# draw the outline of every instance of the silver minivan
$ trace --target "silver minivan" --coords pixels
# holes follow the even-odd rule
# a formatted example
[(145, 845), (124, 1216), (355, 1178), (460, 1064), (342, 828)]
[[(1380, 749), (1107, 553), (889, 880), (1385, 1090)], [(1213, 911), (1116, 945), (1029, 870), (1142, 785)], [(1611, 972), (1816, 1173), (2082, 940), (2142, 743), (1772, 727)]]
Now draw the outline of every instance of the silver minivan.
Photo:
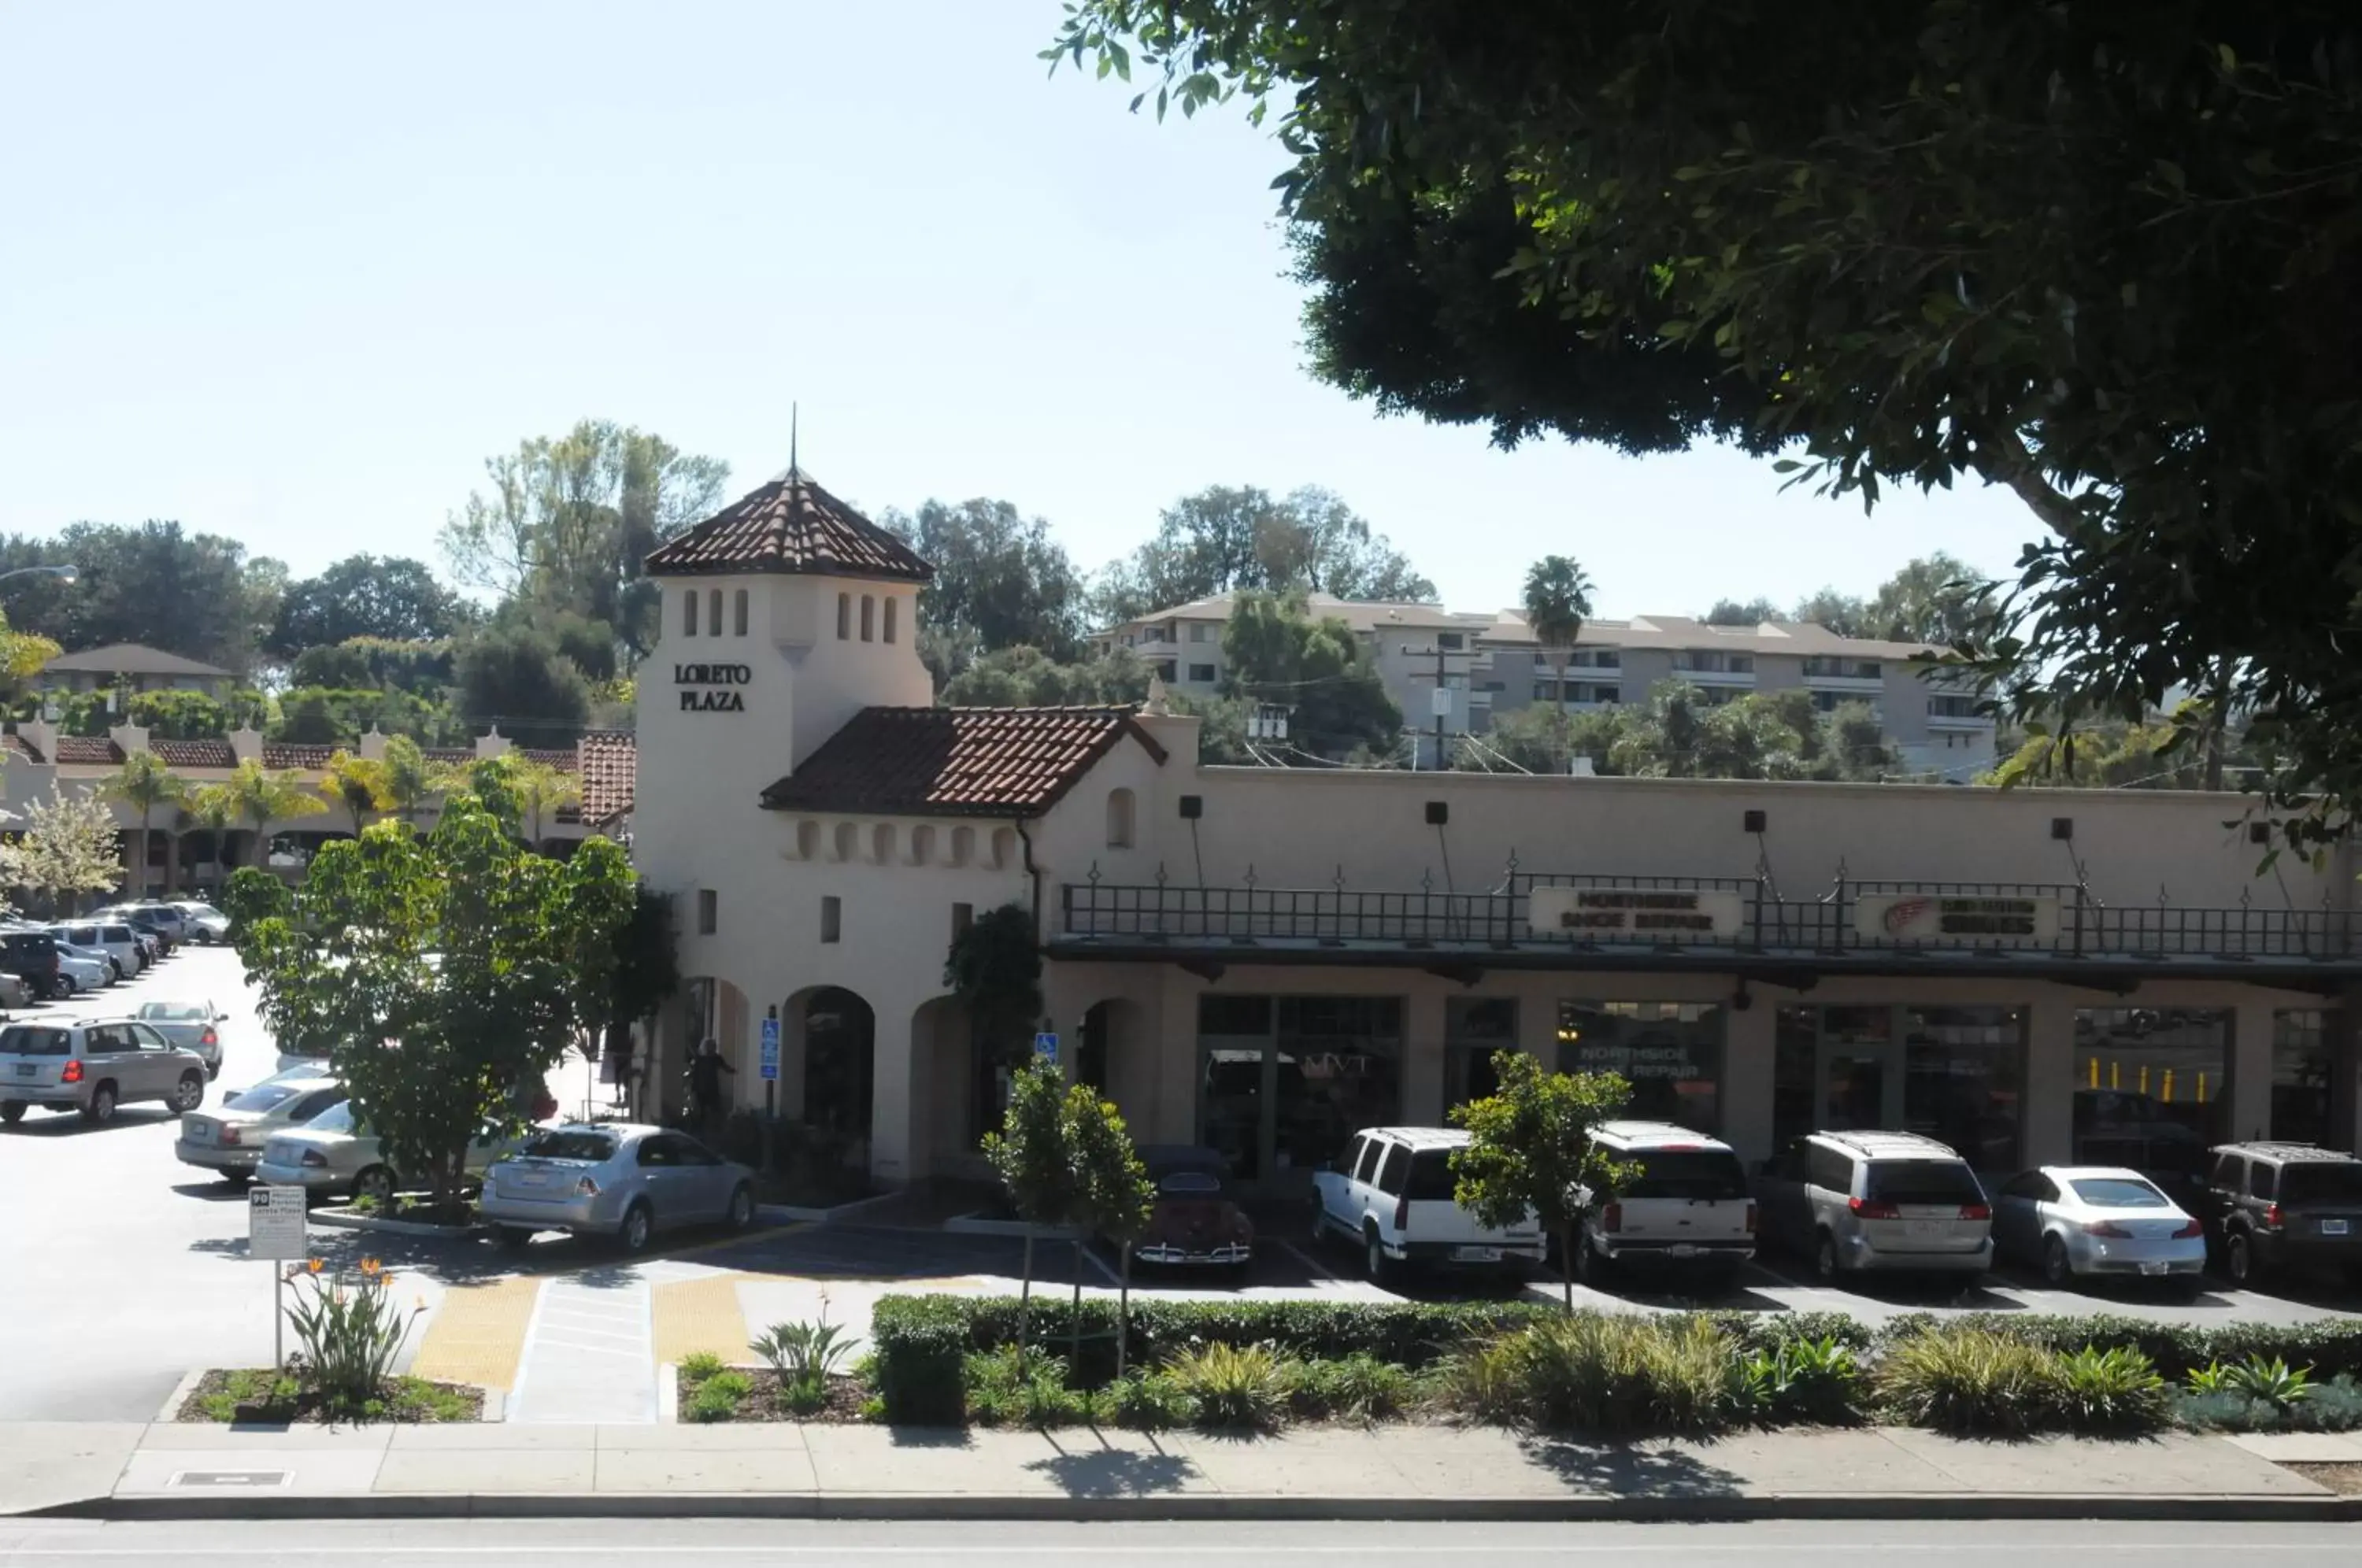
[(126, 923), (105, 922), (58, 922), (48, 928), (59, 941), (103, 954), (111, 965), (117, 981), (135, 977), (146, 968), (146, 957), (134, 931)]
[(207, 1079), (204, 1061), (194, 1053), (174, 1046), (154, 1029), (137, 1021), (118, 1019), (55, 1023), (13, 1023), (0, 1030), (0, 1122), (17, 1124), (31, 1106), (79, 1112), (85, 1121), (97, 1124), (112, 1121), (119, 1104), (160, 1100), (177, 1114), (194, 1110), (202, 1104)]
[(1949, 1146), (1914, 1132), (1822, 1132), (1796, 1139), (1766, 1165), (1756, 1187), (1765, 1238), (1811, 1260), (1816, 1275), (1826, 1282), (1857, 1271), (1981, 1274), (1992, 1264), (1991, 1212), (1986, 1193), (1970, 1165)]

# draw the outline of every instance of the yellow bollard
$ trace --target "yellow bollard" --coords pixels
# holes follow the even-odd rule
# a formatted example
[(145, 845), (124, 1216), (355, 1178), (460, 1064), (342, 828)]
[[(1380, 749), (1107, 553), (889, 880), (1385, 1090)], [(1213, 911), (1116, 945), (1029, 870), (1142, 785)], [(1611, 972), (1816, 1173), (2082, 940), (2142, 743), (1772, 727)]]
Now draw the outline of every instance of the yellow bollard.
[(2121, 1090), (2120, 1061), (2112, 1060), (2109, 1066), (2109, 1087), (2111, 1090)]
[(2088, 1088), (2094, 1090), (2100, 1088), (2100, 1066), (2096, 1056), (2088, 1059)]
[(2201, 1106), (2206, 1103), (2208, 1096), (2208, 1074), (2202, 1069), (2198, 1074), (2197, 1086), (2197, 1101)]
[(2174, 1070), (2169, 1067), (2163, 1070), (2161, 1085), (2161, 1099), (2167, 1103), (2171, 1103), (2174, 1096)]
[(2144, 1096), (2147, 1096), (2149, 1089), (2149, 1065), (2144, 1062), (2139, 1068), (2138, 1088), (2137, 1092)]

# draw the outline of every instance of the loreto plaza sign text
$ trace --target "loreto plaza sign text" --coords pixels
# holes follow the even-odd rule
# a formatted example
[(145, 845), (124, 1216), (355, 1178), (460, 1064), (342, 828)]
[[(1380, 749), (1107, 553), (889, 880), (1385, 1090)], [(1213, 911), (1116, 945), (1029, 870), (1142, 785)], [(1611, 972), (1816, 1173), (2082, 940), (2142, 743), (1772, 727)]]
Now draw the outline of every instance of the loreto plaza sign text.
[(744, 689), (751, 683), (751, 667), (744, 664), (709, 663), (679, 663), (673, 669), (681, 711), (744, 712)]
[(1546, 885), (1531, 889), (1529, 922), (1537, 933), (1557, 933), (1600, 939), (1705, 940), (1737, 936), (1744, 922), (1745, 906), (1742, 895), (1729, 890), (1633, 889)]

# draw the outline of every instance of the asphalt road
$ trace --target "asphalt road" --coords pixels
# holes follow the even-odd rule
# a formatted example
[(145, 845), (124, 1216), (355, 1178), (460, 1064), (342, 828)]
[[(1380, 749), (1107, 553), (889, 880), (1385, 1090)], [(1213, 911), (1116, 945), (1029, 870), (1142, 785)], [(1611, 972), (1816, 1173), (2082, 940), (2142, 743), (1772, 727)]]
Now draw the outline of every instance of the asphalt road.
[(417, 1568), (513, 1568), (586, 1562), (709, 1562), (749, 1567), (892, 1563), (907, 1568), (988, 1568), (1003, 1562), (1351, 1563), (1356, 1568), (1435, 1568), (1436, 1563), (1581, 1562), (1722, 1565), (1862, 1563), (1868, 1568), (1898, 1559), (1935, 1568), (2073, 1568), (2138, 1563), (2144, 1568), (2218, 1568), (2224, 1561), (2257, 1560), (2280, 1568), (2343, 1568), (2353, 1561), (2354, 1527), (2092, 1523), (1881, 1524), (1777, 1522), (1742, 1525), (1602, 1525), (802, 1523), (776, 1521), (540, 1519), (523, 1521), (320, 1521), (293, 1524), (107, 1525), (0, 1520), (0, 1568), (78, 1562), (181, 1563), (348, 1555)]

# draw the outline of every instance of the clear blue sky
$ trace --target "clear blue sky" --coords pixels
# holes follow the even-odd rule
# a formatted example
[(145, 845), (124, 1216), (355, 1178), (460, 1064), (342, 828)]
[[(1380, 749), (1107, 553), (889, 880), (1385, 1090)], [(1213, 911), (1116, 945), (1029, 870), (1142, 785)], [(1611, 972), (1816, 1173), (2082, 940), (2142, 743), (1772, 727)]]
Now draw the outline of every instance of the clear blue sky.
[(1600, 583), (1599, 613), (1696, 613), (1719, 595), (1792, 598), (1827, 582), (1862, 592), (1911, 556), (1941, 547), (2000, 573), (2034, 530), (2021, 506), (1999, 492), (1892, 500), (1866, 521), (1857, 504), (1782, 493), (1768, 467), (1723, 451), (1639, 461), (1551, 442), (1504, 456), (1477, 433), (1385, 419), (1308, 379), (1269, 182), (1283, 161), (1273, 140), (1231, 114), (1163, 126), (1126, 113), (1129, 93), (1037, 61), (1061, 12), (1055, 0), (414, 1), (398, 6), (0, 1), (0, 529), (45, 534), (76, 519), (177, 518), (310, 571), (355, 549), (424, 556), (492, 453), (588, 414), (635, 424), (731, 463), (741, 489), (785, 466), (790, 402), (801, 403), (803, 466), (867, 508), (991, 494), (1045, 516), (1087, 569), (1128, 550), (1174, 496), (1215, 482), (1330, 486), (1405, 547), (1459, 608), (1504, 605), (1538, 554), (1574, 553)]

